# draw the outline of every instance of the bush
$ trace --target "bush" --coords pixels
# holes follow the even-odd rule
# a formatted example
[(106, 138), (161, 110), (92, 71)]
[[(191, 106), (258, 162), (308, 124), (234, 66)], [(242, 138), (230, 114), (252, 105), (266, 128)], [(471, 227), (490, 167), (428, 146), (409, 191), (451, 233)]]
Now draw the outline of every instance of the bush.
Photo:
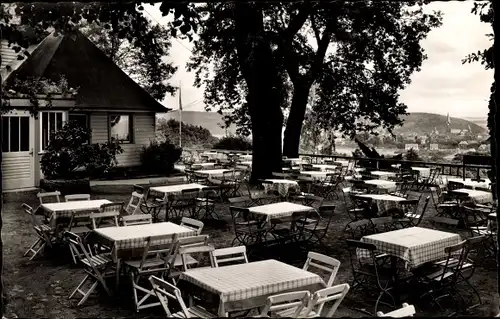
[[(189, 124), (182, 122), (182, 146), (187, 147), (195, 147), (210, 148), (218, 139), (213, 136), (208, 129), (202, 127)], [(179, 121), (172, 119), (167, 120), (165, 119), (160, 119), (157, 126), (158, 128), (158, 134), (161, 139), (165, 139), (175, 144), (177, 144), (179, 140)]]
[(405, 160), (410, 161), (422, 161), (418, 153), (415, 149), (411, 148), (412, 149), (409, 149), (405, 155)]
[(47, 179), (73, 179), (77, 170), (83, 170), (88, 177), (96, 177), (105, 173), (117, 164), (116, 155), (121, 154), (123, 151), (118, 142), (89, 144), (91, 137), (91, 133), (90, 129), (82, 127), (76, 122), (70, 121), (52, 136), (51, 140), (46, 149), (46, 153), (43, 154), (40, 162), (42, 172)]
[(151, 141), (149, 146), (143, 148), (141, 155), (141, 163), (145, 172), (153, 173), (158, 174), (169, 174), (173, 171), (174, 163), (178, 161), (182, 153), (182, 149), (178, 148), (167, 140), (163, 141), (154, 140)]
[(247, 138), (239, 136), (228, 136), (222, 138), (216, 143), (213, 146), (214, 149), (233, 150), (243, 151), (247, 151), (252, 150), (252, 144)]

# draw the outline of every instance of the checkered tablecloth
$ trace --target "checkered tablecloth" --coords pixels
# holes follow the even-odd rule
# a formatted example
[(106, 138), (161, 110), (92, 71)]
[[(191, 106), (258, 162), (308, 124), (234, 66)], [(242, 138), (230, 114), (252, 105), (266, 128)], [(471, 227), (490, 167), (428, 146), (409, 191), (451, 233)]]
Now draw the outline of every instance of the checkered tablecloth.
[(379, 214), (387, 211), (394, 208), (398, 208), (398, 203), (407, 199), (405, 198), (391, 195), (381, 194), (359, 194), (361, 195), (357, 195), (357, 197), (361, 197), (370, 198), (374, 201), (377, 206)]
[(153, 191), (167, 195), (174, 194), (179, 194), (184, 190), (189, 189), (193, 189), (198, 188), (196, 189), (201, 189), (208, 186), (195, 183), (190, 183), (188, 184), (182, 184), (165, 186), (151, 187), (150, 189)]
[(56, 227), (58, 218), (71, 217), (73, 211), (79, 217), (83, 217), (90, 216), (90, 213), (93, 212), (98, 211), (101, 205), (111, 203), (111, 201), (104, 199), (98, 200), (90, 200), (63, 202), (57, 203), (53, 203), (41, 204), (40, 208), (43, 212), (45, 216), (49, 218), (51, 226)]
[(290, 217), (297, 213), (307, 212), (310, 211), (314, 211), (313, 207), (287, 202), (279, 202), (265, 205), (250, 207), (249, 212), (256, 215), (261, 215), (265, 216), (265, 221), (269, 222), (270, 220), (279, 218)]
[(453, 190), (453, 192), (462, 193), (467, 194), (470, 200), (475, 203), (480, 204), (489, 203), (493, 202), (493, 196), (491, 192), (462, 188), (460, 189)]
[(198, 170), (194, 171), (195, 174), (204, 176), (212, 178), (223, 177), (224, 172), (229, 172), (232, 170), (228, 169), (212, 169), (210, 170)]
[(387, 192), (392, 192), (396, 190), (396, 182), (384, 180), (375, 179), (373, 180), (365, 180), (364, 183), (370, 185), (372, 185), (376, 186), (377, 189), (383, 190)]
[(411, 167), (412, 171), (418, 171), (420, 177), (429, 177), (430, 175), (430, 168), (422, 167)]
[(369, 173), (374, 177), (380, 180), (389, 180), (389, 177), (392, 177), (398, 175), (394, 172), (380, 171), (373, 171)]
[(338, 170), (339, 167), (337, 165), (323, 164), (313, 164), (314, 169), (315, 168), (319, 168), (322, 172), (333, 171)]
[[(362, 237), (361, 241), (373, 244), (377, 247), (377, 252), (383, 253), (403, 259), (406, 263), (407, 269), (413, 269), (425, 263), (439, 260), (446, 257), (445, 248), (459, 243), (462, 240), (458, 234), (451, 233), (418, 227), (411, 227), (403, 229), (382, 233)], [(370, 256), (367, 251), (362, 249), (357, 252), (359, 258), (365, 258)]]
[(482, 182), (474, 181), (470, 178), (466, 178), (464, 181), (463, 178), (459, 178), (453, 177), (455, 178), (447, 178), (447, 183), (452, 182), (460, 183), (464, 185), (465, 188), (469, 188), (473, 189), (473, 190), (477, 188), (490, 189), (491, 187), (491, 182), (489, 179)]
[(320, 181), (327, 179), (327, 174), (331, 173), (332, 172), (323, 171), (317, 172), (319, 171), (300, 171), (300, 174), (311, 177), (312, 179)]
[[(93, 230), (92, 234), (95, 241), (105, 245), (113, 247), (112, 255), (114, 260), (121, 258), (126, 254), (128, 255), (134, 249), (141, 249), (145, 247), (145, 241), (147, 237), (154, 236), (169, 235), (178, 234), (179, 238), (193, 236), (197, 234), (195, 230), (181, 226), (171, 222), (162, 222), (160, 223), (135, 225), (120, 227), (107, 227)], [(163, 241), (153, 242), (150, 244), (154, 246), (169, 243), (168, 240)]]
[[(275, 260), (266, 260), (248, 263), (214, 268), (193, 269), (180, 274), (180, 281), (185, 281), (201, 288), (220, 297), (218, 314), (222, 317), (228, 312), (241, 309), (241, 303), (252, 299), (253, 307), (259, 307), (264, 305), (267, 297), (268, 296), (291, 291), (308, 290), (315, 291), (326, 286), (322, 278), (315, 274)], [(251, 306), (247, 304), (244, 308)]]
[(266, 179), (266, 181), (273, 183), (271, 184), (264, 184), (264, 188), (266, 193), (270, 192), (271, 191), (277, 191), (281, 196), (286, 197), (289, 193), (290, 190), (298, 191), (299, 190), (299, 186), (297, 182), (297, 181), (282, 179)]

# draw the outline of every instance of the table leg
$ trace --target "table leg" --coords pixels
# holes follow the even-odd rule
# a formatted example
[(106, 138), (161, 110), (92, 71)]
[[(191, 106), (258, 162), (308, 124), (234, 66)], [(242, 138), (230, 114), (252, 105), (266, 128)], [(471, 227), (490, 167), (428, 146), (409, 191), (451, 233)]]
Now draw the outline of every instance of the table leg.
[(121, 268), (121, 263), (122, 263), (121, 259), (117, 259), (116, 268), (116, 276), (115, 287), (115, 291), (118, 291), (119, 285), (120, 272)]
[(219, 304), (218, 313), (219, 316), (222, 317), (228, 317), (228, 313), (225, 310), (224, 302), (221, 300)]
[(394, 294), (393, 294), (396, 304), (396, 306), (402, 303), (400, 301), (399, 284), (399, 277), (397, 271), (397, 262), (398, 258), (394, 256), (391, 256), (391, 269), (393, 274), (394, 286)]

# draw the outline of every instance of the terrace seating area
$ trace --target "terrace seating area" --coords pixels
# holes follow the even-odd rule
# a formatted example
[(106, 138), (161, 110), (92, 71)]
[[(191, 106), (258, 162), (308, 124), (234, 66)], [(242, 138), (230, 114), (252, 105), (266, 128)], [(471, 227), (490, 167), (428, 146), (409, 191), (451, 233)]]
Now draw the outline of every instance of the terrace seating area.
[(67, 297), (72, 301), (69, 306), (78, 310), (90, 304), (96, 307), (127, 307), (121, 303), (110, 304), (103, 300), (131, 300), (133, 311), (147, 315), (175, 317), (213, 317), (270, 316), (289, 317), (380, 316), (399, 317), (423, 314), (450, 315), (476, 315), (475, 309), (483, 305), (482, 296), (474, 280), (477, 269), (496, 259), (496, 205), (487, 181), (443, 179), (439, 168), (413, 167), (406, 169), (377, 170), (358, 167), (354, 161), (335, 161), (312, 163), (310, 158), (283, 159), (284, 170), (254, 185), (250, 185), (251, 155), (243, 155), (208, 152), (196, 158), (186, 156), (182, 165), (184, 176), (157, 186), (145, 187), (134, 184), (127, 198), (105, 198), (88, 194), (61, 195), (60, 191), (37, 194), (36, 205), (24, 203), (22, 208), (31, 224), (33, 243), (27, 246), (24, 255), (27, 262), (34, 263), (67, 255), (67, 263), (62, 266), (82, 276), (72, 283)]

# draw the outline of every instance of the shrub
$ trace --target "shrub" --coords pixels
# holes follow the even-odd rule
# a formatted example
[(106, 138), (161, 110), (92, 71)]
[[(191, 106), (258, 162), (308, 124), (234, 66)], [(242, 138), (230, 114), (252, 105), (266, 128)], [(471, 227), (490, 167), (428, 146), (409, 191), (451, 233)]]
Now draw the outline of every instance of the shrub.
[(91, 137), (91, 133), (90, 129), (80, 126), (78, 122), (71, 121), (66, 123), (63, 127), (52, 136), (49, 144), (46, 149), (46, 153), (43, 154), (40, 162), (42, 171), (45, 177), (49, 179), (73, 179), (77, 170), (83, 170), (89, 178), (99, 176), (107, 172), (111, 168), (117, 164), (116, 155), (124, 152), (117, 142), (89, 144)]
[(418, 153), (415, 149), (411, 148), (412, 149), (409, 149), (405, 155), (405, 160), (410, 161), (422, 161)]
[(158, 174), (169, 174), (173, 171), (174, 163), (179, 160), (182, 153), (182, 149), (177, 147), (171, 143), (167, 140), (163, 141), (155, 140), (151, 141), (149, 146), (143, 148), (141, 155), (141, 163), (145, 172), (153, 173)]
[[(217, 142), (217, 138), (212, 135), (208, 129), (202, 127), (189, 124), (182, 122), (182, 146), (187, 147), (195, 147), (210, 148), (213, 144)], [(175, 144), (177, 144), (179, 140), (179, 121), (172, 119), (167, 120), (165, 119), (159, 119), (157, 125), (159, 138), (168, 140)]]
[(213, 146), (214, 149), (232, 150), (247, 151), (252, 150), (252, 144), (247, 138), (239, 136), (227, 136), (222, 138), (216, 143)]

